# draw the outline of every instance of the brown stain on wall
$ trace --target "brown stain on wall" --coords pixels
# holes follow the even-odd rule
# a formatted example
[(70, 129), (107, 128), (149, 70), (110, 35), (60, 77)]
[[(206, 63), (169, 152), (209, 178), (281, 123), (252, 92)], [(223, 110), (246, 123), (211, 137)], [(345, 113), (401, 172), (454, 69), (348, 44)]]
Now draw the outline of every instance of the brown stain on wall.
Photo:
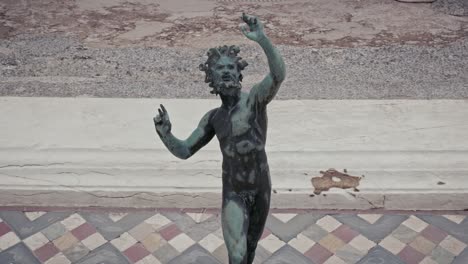
[(314, 187), (314, 194), (319, 195), (322, 191), (327, 191), (332, 188), (336, 188), (347, 189), (352, 188), (356, 191), (360, 191), (357, 188), (360, 183), (361, 177), (348, 175), (345, 169), (343, 173), (331, 168), (326, 171), (320, 171), (322, 176), (312, 178), (311, 181)]

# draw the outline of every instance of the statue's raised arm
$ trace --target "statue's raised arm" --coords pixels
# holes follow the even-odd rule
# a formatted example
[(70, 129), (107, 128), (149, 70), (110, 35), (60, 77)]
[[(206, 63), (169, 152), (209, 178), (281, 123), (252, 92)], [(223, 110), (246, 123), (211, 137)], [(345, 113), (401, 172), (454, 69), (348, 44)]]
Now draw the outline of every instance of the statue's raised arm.
[(264, 104), (268, 104), (273, 99), (286, 75), (284, 62), (281, 56), (277, 50), (272, 44), (269, 38), (265, 34), (263, 30), (263, 25), (256, 17), (247, 15), (244, 13), (242, 16), (243, 21), (248, 24), (241, 27), (243, 34), (248, 38), (258, 43), (264, 51), (267, 57), (270, 71), (264, 79), (253, 87), (250, 93), (250, 98)]

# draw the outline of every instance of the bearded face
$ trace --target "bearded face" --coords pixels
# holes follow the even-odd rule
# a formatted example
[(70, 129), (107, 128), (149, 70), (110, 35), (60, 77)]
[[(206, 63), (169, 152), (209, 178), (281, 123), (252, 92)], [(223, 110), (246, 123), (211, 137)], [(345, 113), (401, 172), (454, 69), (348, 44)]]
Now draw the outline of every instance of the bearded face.
[(240, 91), (241, 87), (239, 78), (240, 76), (240, 72), (237, 65), (233, 59), (226, 56), (222, 56), (216, 63), (211, 69), (213, 81), (214, 91), (216, 94), (227, 95), (235, 95)]

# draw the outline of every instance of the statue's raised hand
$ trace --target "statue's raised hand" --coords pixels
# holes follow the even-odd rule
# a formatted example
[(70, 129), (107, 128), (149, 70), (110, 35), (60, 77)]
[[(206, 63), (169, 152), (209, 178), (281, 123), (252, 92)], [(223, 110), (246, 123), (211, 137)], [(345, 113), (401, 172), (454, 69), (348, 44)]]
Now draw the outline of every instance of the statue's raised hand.
[[(243, 12), (242, 19), (247, 25), (246, 27), (246, 25), (241, 26), (241, 30), (246, 37), (252, 40), (257, 42), (263, 38), (265, 37), (263, 30), (263, 24), (254, 16), (247, 15)], [(246, 29), (248, 25), (249, 30)]]
[(158, 110), (158, 114), (153, 118), (156, 130), (158, 133), (164, 135), (170, 132), (172, 127), (171, 123), (169, 119), (169, 116), (165, 107), (161, 104), (159, 109)]

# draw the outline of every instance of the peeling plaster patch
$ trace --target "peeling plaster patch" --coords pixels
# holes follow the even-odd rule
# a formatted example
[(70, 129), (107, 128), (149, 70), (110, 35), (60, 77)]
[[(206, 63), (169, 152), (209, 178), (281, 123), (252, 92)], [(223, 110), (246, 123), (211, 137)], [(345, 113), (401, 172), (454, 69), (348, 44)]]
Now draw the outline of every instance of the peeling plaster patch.
[(361, 178), (356, 176), (351, 176), (347, 174), (346, 170), (342, 173), (336, 170), (331, 168), (324, 172), (320, 171), (322, 175), (321, 177), (312, 177), (311, 181), (314, 187), (314, 194), (319, 195), (323, 191), (327, 191), (331, 188), (338, 188), (345, 189), (352, 188), (356, 191), (360, 191), (357, 188), (359, 185)]

